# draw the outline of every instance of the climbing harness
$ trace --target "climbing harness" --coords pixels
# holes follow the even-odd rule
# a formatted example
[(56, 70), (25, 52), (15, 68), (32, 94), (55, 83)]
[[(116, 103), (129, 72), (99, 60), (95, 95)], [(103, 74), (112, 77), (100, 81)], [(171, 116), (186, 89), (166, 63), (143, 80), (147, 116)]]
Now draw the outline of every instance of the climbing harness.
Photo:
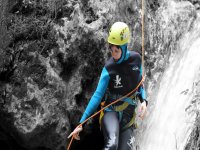
[[(135, 92), (134, 94), (131, 95), (132, 95), (124, 99), (121, 101), (122, 103), (118, 105), (113, 105), (109, 107), (108, 108), (101, 111), (101, 113), (100, 112), (99, 123), (101, 128), (101, 121), (104, 115), (104, 110), (106, 110), (106, 111), (114, 111), (119, 113), (119, 120), (121, 121), (122, 120), (122, 115), (124, 110), (126, 110), (129, 105), (136, 106), (137, 105), (138, 97), (137, 95), (139, 92)], [(136, 114), (134, 110), (133, 115), (129, 123), (129, 122), (122, 128), (122, 130), (125, 129), (131, 126), (131, 125), (134, 125), (134, 127), (137, 127), (136, 123), (135, 123), (135, 117), (136, 117)], [(101, 102), (101, 108), (103, 108), (105, 106), (106, 103), (106, 100), (102, 102)], [(117, 96), (117, 97), (122, 97), (122, 96)], [(116, 97), (116, 96), (113, 96), (113, 97)], [(115, 98), (116, 100), (117, 98)]]

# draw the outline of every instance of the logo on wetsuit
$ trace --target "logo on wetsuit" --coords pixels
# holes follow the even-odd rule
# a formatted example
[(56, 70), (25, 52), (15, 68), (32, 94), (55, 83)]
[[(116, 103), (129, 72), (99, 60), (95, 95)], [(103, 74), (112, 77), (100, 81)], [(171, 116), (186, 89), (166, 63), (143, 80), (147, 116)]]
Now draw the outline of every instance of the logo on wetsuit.
[(120, 88), (124, 86), (121, 84), (121, 77), (118, 76), (120, 75), (116, 75), (116, 79), (114, 80), (115, 82), (114, 88)]
[(139, 67), (138, 66), (134, 66), (133, 65), (132, 70), (135, 71), (139, 70)]

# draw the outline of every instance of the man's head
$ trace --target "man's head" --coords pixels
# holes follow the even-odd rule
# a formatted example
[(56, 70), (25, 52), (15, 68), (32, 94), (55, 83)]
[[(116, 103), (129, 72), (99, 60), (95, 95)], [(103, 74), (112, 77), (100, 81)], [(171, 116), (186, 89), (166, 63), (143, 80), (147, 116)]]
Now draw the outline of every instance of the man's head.
[(120, 46), (115, 45), (111, 44), (109, 44), (109, 48), (111, 52), (111, 54), (115, 61), (119, 60), (121, 56), (122, 52)]
[(119, 63), (120, 63), (125, 59), (127, 51), (127, 45), (130, 39), (130, 33), (128, 25), (123, 22), (115, 22), (111, 27), (109, 33), (108, 39), (109, 47), (111, 50), (112, 57)]

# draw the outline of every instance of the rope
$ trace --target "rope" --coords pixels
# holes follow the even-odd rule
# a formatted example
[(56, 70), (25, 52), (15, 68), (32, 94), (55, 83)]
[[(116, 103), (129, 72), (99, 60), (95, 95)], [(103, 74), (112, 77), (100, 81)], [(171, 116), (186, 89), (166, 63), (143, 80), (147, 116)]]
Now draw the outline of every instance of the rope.
[[(78, 128), (88, 121), (90, 119), (94, 117), (100, 113), (102, 111), (108, 107), (118, 102), (124, 98), (128, 97), (137, 90), (142, 83), (143, 83), (144, 79), (144, 68), (145, 70), (144, 65), (144, 0), (142, 0), (142, 22), (141, 20), (142, 28), (142, 62), (143, 72), (142, 79), (135, 89), (130, 92), (122, 97), (118, 99), (104, 107), (102, 109), (95, 113), (80, 124), (75, 128)], [(70, 150), (70, 147), (73, 141), (74, 137), (74, 135), (72, 135), (72, 137), (68, 146), (67, 150)]]
[(142, 23), (141, 21), (142, 27), (142, 60), (143, 74), (145, 72), (144, 61), (144, 0), (142, 0)]

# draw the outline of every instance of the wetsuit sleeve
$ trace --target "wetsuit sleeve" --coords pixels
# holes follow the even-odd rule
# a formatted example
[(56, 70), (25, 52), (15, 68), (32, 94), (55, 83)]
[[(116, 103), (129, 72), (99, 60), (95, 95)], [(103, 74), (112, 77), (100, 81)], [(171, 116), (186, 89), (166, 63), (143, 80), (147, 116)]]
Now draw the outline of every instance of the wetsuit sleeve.
[(101, 100), (104, 95), (108, 85), (110, 79), (109, 74), (105, 67), (104, 67), (102, 71), (100, 79), (97, 87), (96, 90), (90, 100), (89, 104), (88, 104), (86, 109), (80, 121), (81, 124), (84, 120), (85, 120), (93, 113), (94, 113), (101, 102)]
[[(148, 103), (146, 96), (146, 92), (143, 84), (141, 85), (140, 86), (138, 90), (139, 94), (138, 95), (139, 98), (141, 103), (145, 100), (147, 105)], [(140, 68), (140, 77), (142, 80), (142, 65)]]

